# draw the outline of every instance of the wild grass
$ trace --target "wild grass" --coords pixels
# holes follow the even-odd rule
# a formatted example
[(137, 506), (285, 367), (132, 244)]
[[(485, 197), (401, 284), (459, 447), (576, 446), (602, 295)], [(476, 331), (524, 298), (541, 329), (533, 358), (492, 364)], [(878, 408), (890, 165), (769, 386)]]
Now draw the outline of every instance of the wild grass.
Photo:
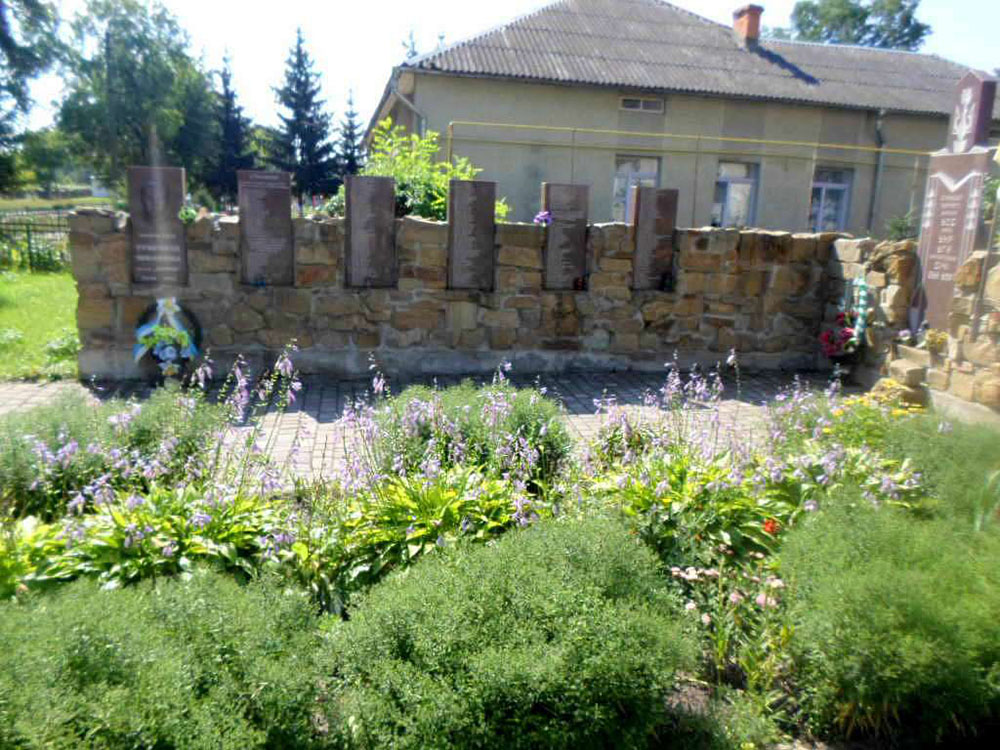
[(76, 325), (77, 292), (72, 276), (68, 273), (23, 273), (1, 272), (0, 277), (0, 380), (75, 377), (77, 373), (76, 355), (78, 348)]

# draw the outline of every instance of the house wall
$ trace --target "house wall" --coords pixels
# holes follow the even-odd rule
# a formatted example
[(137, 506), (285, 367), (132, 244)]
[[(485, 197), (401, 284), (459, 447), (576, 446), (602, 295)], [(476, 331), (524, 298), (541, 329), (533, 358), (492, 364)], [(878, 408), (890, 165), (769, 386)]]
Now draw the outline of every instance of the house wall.
[[(449, 121), (465, 121), (625, 131), (701, 135), (701, 140), (475, 126), (455, 126), (454, 154), (468, 157), (484, 170), (480, 178), (498, 182), (498, 194), (505, 196), (514, 208), (512, 220), (529, 221), (538, 209), (540, 181), (590, 183), (591, 220), (610, 221), (616, 153), (660, 157), (660, 186), (680, 190), (679, 221), (694, 227), (709, 224), (718, 160), (746, 161), (760, 165), (755, 227), (807, 231), (812, 177), (816, 166), (847, 167), (854, 171), (847, 232), (883, 236), (887, 220), (913, 209), (919, 212), (926, 178), (926, 157), (886, 153), (882, 181), (873, 221), (869, 228), (869, 212), (877, 156), (870, 152), (714, 140), (714, 136), (875, 146), (875, 116), (872, 112), (678, 94), (667, 95), (663, 114), (620, 110), (620, 97), (627, 92), (595, 87), (553, 85), (430, 74), (415, 72), (411, 100), (425, 118), (425, 128), (441, 133), (442, 150), (446, 150)], [(933, 151), (944, 145), (948, 121), (943, 117), (889, 114), (883, 126), (887, 147)]]

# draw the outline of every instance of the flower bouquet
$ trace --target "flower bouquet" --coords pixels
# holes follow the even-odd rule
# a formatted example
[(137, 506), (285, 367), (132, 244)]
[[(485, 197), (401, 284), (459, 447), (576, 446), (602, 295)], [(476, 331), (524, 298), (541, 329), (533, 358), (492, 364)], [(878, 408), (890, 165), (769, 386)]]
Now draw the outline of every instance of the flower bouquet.
[(838, 313), (836, 320), (837, 327), (823, 331), (820, 337), (820, 342), (823, 354), (838, 364), (847, 365), (855, 364), (859, 359), (864, 342), (862, 337), (863, 331), (858, 325), (859, 315), (854, 311), (848, 310)]
[(199, 331), (197, 325), (189, 314), (178, 305), (175, 298), (165, 298), (159, 300), (142, 316), (141, 323), (136, 330), (136, 343), (133, 350), (134, 358), (138, 363), (147, 354), (157, 363), (160, 377), (181, 377), (199, 353), (198, 346)]

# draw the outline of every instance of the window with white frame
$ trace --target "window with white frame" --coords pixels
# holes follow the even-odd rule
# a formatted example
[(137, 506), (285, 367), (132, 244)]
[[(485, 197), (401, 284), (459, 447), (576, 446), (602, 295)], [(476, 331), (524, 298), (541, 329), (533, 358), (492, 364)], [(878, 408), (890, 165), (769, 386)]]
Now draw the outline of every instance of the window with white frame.
[(626, 222), (631, 212), (632, 191), (631, 187), (635, 185), (655, 187), (659, 186), (659, 157), (617, 155), (612, 200), (612, 221)]
[(738, 227), (749, 226), (754, 222), (758, 179), (758, 168), (756, 164), (720, 161), (718, 167), (711, 217), (712, 226), (729, 227)]
[(664, 113), (664, 101), (662, 98), (646, 97), (622, 97), (620, 100), (620, 108), (624, 110), (648, 112), (653, 113)]
[(847, 226), (852, 175), (851, 170), (816, 167), (812, 188), (809, 221), (811, 229), (815, 232), (844, 230)]

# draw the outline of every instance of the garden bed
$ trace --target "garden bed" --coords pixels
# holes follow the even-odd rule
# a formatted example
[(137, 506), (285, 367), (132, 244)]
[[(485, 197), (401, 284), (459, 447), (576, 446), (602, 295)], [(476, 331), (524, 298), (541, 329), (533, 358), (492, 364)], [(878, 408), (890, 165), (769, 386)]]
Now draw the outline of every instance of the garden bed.
[(198, 387), (165, 387), (146, 402), (63, 403), (8, 418), (0, 428), (0, 499), (5, 513), (0, 552), (0, 629), (13, 645), (0, 655), (0, 745), (66, 747), (200, 746), (265, 747), (762, 747), (795, 738), (917, 745), (995, 743), (1000, 729), (1000, 636), (994, 624), (1000, 608), (1000, 439), (988, 430), (947, 424), (928, 412), (884, 399), (790, 388), (768, 406), (767, 439), (750, 441), (718, 417), (722, 379), (672, 370), (644, 410), (629, 411), (604, 401), (599, 435), (584, 451), (574, 451), (560, 408), (540, 389), (514, 389), (501, 368), (490, 385), (410, 389), (395, 396), (376, 375), (370, 396), (345, 412), (346, 460), (337, 475), (305, 483), (273, 460), (260, 426), (265, 410), (301, 397), (291, 360), (284, 354), (269, 372), (252, 374), (240, 363), (213, 400)]

